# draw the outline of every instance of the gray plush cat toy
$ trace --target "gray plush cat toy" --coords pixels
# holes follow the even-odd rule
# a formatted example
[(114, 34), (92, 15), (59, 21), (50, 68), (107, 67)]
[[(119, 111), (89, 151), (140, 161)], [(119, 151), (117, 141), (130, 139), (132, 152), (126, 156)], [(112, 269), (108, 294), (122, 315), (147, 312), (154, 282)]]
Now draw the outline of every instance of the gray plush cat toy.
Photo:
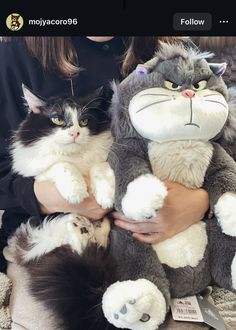
[[(168, 192), (162, 181), (166, 179), (180, 183), (190, 188), (204, 187), (209, 192), (210, 206), (216, 217), (193, 225), (183, 232), (161, 243), (152, 245), (148, 253), (147, 246), (137, 249), (141, 272), (137, 273), (138, 265), (129, 281), (117, 282), (108, 288), (103, 299), (103, 310), (108, 320), (118, 328), (141, 329), (157, 329), (164, 319), (165, 314), (168, 309), (168, 286), (160, 276), (160, 261), (168, 278), (171, 297), (181, 297), (198, 293), (212, 281), (230, 290), (236, 290), (236, 164), (219, 144), (212, 142), (224, 134), (227, 138), (236, 133), (232, 125), (232, 114), (235, 110), (236, 102), (236, 94), (234, 90), (228, 91), (221, 77), (227, 64), (208, 64), (205, 58), (212, 56), (208, 53), (198, 53), (192, 49), (187, 49), (180, 45), (163, 45), (154, 58), (143, 65), (139, 65), (119, 86), (113, 86), (115, 90), (112, 103), (114, 141), (109, 161), (115, 173), (116, 184), (115, 207), (127, 217), (138, 221), (147, 219), (155, 215), (157, 210), (162, 207)], [(151, 251), (157, 252), (156, 267)], [(144, 260), (151, 260), (146, 262), (146, 273), (143, 269)], [(127, 247), (131, 243), (127, 239)], [(139, 311), (142, 316), (138, 319)]]

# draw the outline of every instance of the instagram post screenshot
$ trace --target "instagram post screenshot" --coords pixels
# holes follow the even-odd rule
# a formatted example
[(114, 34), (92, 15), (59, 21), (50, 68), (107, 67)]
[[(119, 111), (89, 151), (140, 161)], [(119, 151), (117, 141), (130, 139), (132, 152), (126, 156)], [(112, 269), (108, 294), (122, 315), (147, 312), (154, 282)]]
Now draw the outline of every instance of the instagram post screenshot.
[(132, 0), (103, 1), (94, 3), (86, 2), (81, 8), (62, 4), (45, 9), (41, 3), (31, 4), (31, 8), (18, 4), (7, 4), (0, 11), (0, 330), (236, 330), (236, 35), (234, 11), (229, 8), (186, 7), (179, 4), (156, 10), (154, 0), (148, 0), (140, 6)]

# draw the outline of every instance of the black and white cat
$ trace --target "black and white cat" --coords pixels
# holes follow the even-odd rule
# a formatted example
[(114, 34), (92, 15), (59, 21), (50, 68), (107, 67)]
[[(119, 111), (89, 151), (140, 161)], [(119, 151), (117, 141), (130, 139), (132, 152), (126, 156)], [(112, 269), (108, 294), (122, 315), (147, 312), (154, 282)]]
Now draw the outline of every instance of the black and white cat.
[(112, 137), (110, 131), (110, 118), (108, 113), (109, 99), (109, 95), (110, 91), (101, 89), (86, 97), (59, 98), (59, 97), (44, 100), (34, 94), (27, 88), (23, 85), (23, 93), (29, 109), (29, 113), (17, 131), (15, 135), (11, 150), (13, 171), (23, 176), (28, 177), (32, 176), (41, 181), (49, 180), (53, 182), (64, 199), (71, 203), (81, 203), (88, 195), (87, 186), (83, 176), (90, 177), (91, 183), (92, 191), (97, 201), (104, 209), (113, 206), (113, 193), (114, 187), (113, 176), (106, 161), (109, 150), (112, 143)]

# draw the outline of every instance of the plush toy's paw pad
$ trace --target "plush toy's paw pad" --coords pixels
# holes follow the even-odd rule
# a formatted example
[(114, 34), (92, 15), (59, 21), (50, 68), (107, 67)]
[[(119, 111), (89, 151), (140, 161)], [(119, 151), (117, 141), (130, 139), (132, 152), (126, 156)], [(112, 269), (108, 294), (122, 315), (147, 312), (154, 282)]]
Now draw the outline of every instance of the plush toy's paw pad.
[(235, 256), (232, 262), (231, 268), (232, 284), (233, 289), (236, 290), (236, 253)]
[(122, 210), (124, 214), (127, 218), (138, 220), (144, 220), (149, 218), (155, 216), (157, 210), (161, 208), (167, 195), (167, 189), (164, 184), (156, 177), (151, 174), (146, 174), (140, 176), (130, 183), (127, 187), (127, 191), (125, 195), (122, 200)]
[(165, 300), (162, 294), (153, 283), (145, 279), (140, 279), (136, 281), (132, 281), (116, 282), (107, 289), (103, 297), (103, 311), (105, 316), (109, 322), (118, 328), (126, 328), (136, 330), (156, 330), (160, 324), (162, 324), (165, 319), (167, 309)]
[(227, 192), (222, 195), (219, 199), (215, 206), (215, 208), (214, 212), (221, 227), (223, 232), (227, 235), (235, 237), (236, 235), (236, 194), (231, 192)]
[(75, 249), (78, 253), (81, 253), (90, 242), (95, 242), (94, 227), (90, 221), (86, 218), (75, 214), (71, 214), (71, 217), (67, 224), (68, 234), (68, 240), (70, 243), (71, 247)]

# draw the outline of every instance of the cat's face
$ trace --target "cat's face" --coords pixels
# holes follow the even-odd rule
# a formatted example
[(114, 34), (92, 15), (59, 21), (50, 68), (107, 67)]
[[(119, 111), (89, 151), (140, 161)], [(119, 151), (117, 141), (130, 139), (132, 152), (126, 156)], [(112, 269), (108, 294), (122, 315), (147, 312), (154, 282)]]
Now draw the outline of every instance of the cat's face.
[(161, 142), (183, 140), (200, 140), (207, 141), (215, 137), (223, 128), (228, 116), (227, 92), (226, 87), (221, 77), (226, 67), (225, 63), (220, 65), (210, 66), (205, 59), (181, 49), (184, 53), (176, 54), (171, 58), (156, 59), (149, 68), (148, 66), (139, 66), (126, 86), (124, 81), (121, 85), (121, 92), (126, 93), (127, 107), (130, 121), (135, 129), (141, 136), (153, 141)]
[(97, 91), (88, 97), (80, 98), (52, 98), (48, 100), (43, 100), (35, 95), (24, 86), (24, 96), (30, 111), (17, 133), (17, 138), (24, 146), (32, 145), (40, 140), (52, 146), (70, 150), (77, 150), (82, 145), (88, 143), (91, 136), (98, 134), (109, 129), (110, 121), (107, 110), (109, 105), (109, 100), (101, 91)]

